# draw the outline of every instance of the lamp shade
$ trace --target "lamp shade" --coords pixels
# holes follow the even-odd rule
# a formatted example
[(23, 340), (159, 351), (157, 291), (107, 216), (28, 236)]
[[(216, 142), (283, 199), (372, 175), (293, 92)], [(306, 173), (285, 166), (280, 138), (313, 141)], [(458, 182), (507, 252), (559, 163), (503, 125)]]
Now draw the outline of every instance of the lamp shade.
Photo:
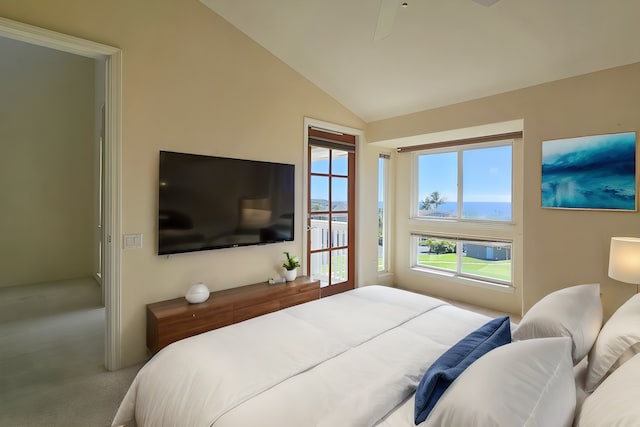
[(623, 282), (635, 284), (640, 284), (640, 238), (628, 237), (612, 237), (611, 240), (608, 275), (613, 279)]

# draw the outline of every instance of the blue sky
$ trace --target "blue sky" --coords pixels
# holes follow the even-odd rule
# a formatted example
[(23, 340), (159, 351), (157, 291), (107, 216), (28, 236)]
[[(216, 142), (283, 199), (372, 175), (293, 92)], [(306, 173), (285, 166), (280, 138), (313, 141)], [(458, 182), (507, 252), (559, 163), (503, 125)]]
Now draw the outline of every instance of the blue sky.
[[(311, 179), (311, 198), (328, 200), (328, 178), (324, 177), (316, 176)], [(343, 178), (334, 178), (334, 184), (333, 191), (334, 201), (346, 201), (347, 187), (347, 180)], [(333, 159), (332, 171), (334, 174), (345, 175), (347, 174), (348, 165), (346, 156), (342, 157), (337, 157)], [(312, 172), (319, 173), (329, 173), (329, 160), (315, 160), (312, 165)]]
[[(511, 202), (511, 146), (496, 147), (470, 150), (463, 151), (463, 168), (464, 173), (463, 192), (463, 201), (468, 202)], [(418, 159), (418, 171), (419, 177), (418, 196), (421, 201), (434, 191), (438, 191), (449, 202), (457, 202), (457, 185), (458, 153), (454, 152), (442, 153), (420, 155)]]
[[(464, 155), (464, 169), (466, 180), (464, 184), (464, 201), (469, 202), (511, 202), (511, 146), (503, 146), (486, 149), (467, 150)], [(457, 153), (441, 153), (433, 155), (420, 155), (419, 160), (419, 197), (422, 201), (426, 195), (438, 190), (451, 203), (457, 201)], [(311, 194), (312, 199), (326, 199), (328, 192), (328, 180), (319, 178), (312, 181)], [(328, 160), (318, 160), (314, 162), (312, 171), (322, 173), (328, 172)], [(346, 158), (334, 159), (334, 169), (346, 174)], [(334, 195), (334, 201), (343, 201), (341, 197)], [(379, 201), (383, 197), (379, 192)]]

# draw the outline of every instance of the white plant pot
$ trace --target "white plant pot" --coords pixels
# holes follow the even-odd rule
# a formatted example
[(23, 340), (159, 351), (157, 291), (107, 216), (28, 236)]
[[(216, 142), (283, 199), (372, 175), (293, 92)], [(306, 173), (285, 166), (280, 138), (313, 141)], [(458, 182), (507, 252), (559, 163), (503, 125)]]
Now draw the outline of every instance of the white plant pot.
[(297, 269), (291, 270), (286, 270), (286, 268), (284, 272), (285, 276), (285, 280), (288, 282), (290, 282), (295, 280), (297, 276)]
[(190, 287), (190, 288), (185, 296), (186, 300), (190, 303), (194, 304), (198, 303), (202, 303), (208, 299), (210, 295), (210, 291), (207, 286), (202, 283), (197, 283)]

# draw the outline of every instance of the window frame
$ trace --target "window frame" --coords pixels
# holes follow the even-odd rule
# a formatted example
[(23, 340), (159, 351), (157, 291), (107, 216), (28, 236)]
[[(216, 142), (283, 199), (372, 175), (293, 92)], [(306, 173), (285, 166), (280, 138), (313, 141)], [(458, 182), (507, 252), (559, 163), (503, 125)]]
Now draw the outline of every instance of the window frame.
[[(497, 286), (510, 288), (513, 287), (514, 278), (513, 263), (513, 249), (514, 245), (513, 241), (505, 240), (492, 240), (463, 237), (454, 237), (420, 233), (411, 233), (413, 269), (420, 271), (431, 272), (435, 272), (439, 274), (475, 282), (481, 282), (491, 286)], [(495, 244), (496, 246), (508, 244), (509, 246), (511, 266), (510, 271), (510, 280), (504, 280), (497, 278), (470, 273), (463, 271), (464, 265), (462, 258), (464, 252), (457, 250), (464, 244), (473, 244), (480, 243)], [(456, 265), (455, 270), (422, 265), (418, 264), (418, 258), (419, 254), (418, 247), (418, 240), (421, 238), (433, 238), (443, 240), (454, 241), (456, 245)]]
[[(415, 171), (412, 190), (412, 199), (413, 203), (411, 207), (412, 219), (420, 219), (444, 221), (457, 221), (486, 222), (500, 224), (510, 224), (514, 223), (514, 208), (513, 204), (514, 196), (514, 174), (513, 170), (514, 160), (514, 155), (513, 140), (499, 140), (474, 144), (460, 145), (449, 147), (438, 148), (431, 150), (422, 150), (414, 152), (413, 165)], [(486, 148), (496, 148), (506, 146), (511, 146), (511, 219), (507, 221), (488, 219), (484, 219), (462, 218), (463, 202), (463, 183), (464, 177), (463, 158), (462, 153), (465, 151), (476, 150)], [(453, 153), (457, 153), (457, 217), (453, 218), (433, 217), (418, 216), (419, 207), (418, 186), (419, 156), (427, 154), (434, 154)]]
[[(382, 218), (382, 269), (378, 263), (377, 274), (385, 274), (390, 272), (390, 264), (389, 260), (390, 252), (389, 238), (390, 212), (389, 213), (390, 206), (389, 199), (390, 193), (389, 189), (390, 185), (390, 175), (389, 177), (391, 156), (385, 153), (378, 153), (378, 195), (382, 194), (383, 209)], [(380, 174), (382, 171), (382, 180)]]
[[(517, 241), (519, 209), (516, 204), (519, 199), (516, 195), (516, 190), (519, 186), (520, 173), (516, 169), (520, 148), (516, 149), (516, 138), (505, 139), (501, 138), (495, 140), (476, 143), (454, 145), (429, 149), (414, 150), (412, 163), (411, 216), (409, 220), (410, 244), (410, 268), (421, 273), (450, 277), (462, 283), (477, 285), (494, 289), (513, 290), (518, 276), (516, 272), (517, 264), (517, 251), (520, 246)], [(463, 167), (462, 163), (463, 151), (498, 147), (500, 146), (511, 146), (511, 220), (475, 219), (461, 217), (463, 204), (462, 193)], [(510, 282), (474, 275), (462, 274), (459, 254), (456, 272), (427, 267), (418, 264), (418, 237), (430, 237), (457, 241), (484, 241), (490, 243), (509, 243), (511, 247), (511, 278)], [(456, 151), (458, 158), (457, 190), (458, 206), (458, 217), (452, 218), (418, 216), (420, 202), (418, 193), (419, 183), (419, 156), (426, 154), (450, 153)]]

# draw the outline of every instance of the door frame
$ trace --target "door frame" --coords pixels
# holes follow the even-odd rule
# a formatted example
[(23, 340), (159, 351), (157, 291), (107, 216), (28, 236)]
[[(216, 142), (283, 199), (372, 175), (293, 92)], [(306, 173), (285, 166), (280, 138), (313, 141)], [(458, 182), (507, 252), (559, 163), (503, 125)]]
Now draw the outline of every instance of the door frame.
[(103, 61), (105, 65), (105, 107), (104, 172), (103, 205), (104, 212), (103, 225), (104, 230), (103, 247), (104, 262), (102, 278), (105, 290), (105, 367), (111, 371), (119, 369), (121, 365), (121, 250), (120, 240), (121, 220), (121, 126), (122, 96), (121, 71), (122, 54), (121, 49), (37, 27), (0, 17), (0, 36), (32, 44)]
[(302, 209), (302, 256), (300, 257), (302, 262), (302, 270), (305, 274), (309, 274), (310, 266), (307, 265), (308, 251), (308, 235), (306, 227), (309, 213), (307, 201), (309, 196), (309, 188), (308, 184), (309, 168), (308, 162), (309, 148), (308, 140), (309, 136), (308, 127), (313, 127), (332, 132), (336, 132), (353, 135), (355, 136), (356, 172), (355, 177), (355, 207), (356, 211), (355, 238), (353, 244), (356, 256), (354, 262), (354, 271), (349, 273), (353, 274), (354, 286), (358, 288), (359, 260), (360, 223), (357, 219), (357, 213), (360, 207), (360, 196), (358, 188), (361, 188), (360, 183), (360, 173), (361, 167), (360, 150), (363, 137), (363, 131), (358, 129), (340, 125), (307, 117), (304, 117), (304, 128), (302, 174), (302, 195), (301, 199)]

